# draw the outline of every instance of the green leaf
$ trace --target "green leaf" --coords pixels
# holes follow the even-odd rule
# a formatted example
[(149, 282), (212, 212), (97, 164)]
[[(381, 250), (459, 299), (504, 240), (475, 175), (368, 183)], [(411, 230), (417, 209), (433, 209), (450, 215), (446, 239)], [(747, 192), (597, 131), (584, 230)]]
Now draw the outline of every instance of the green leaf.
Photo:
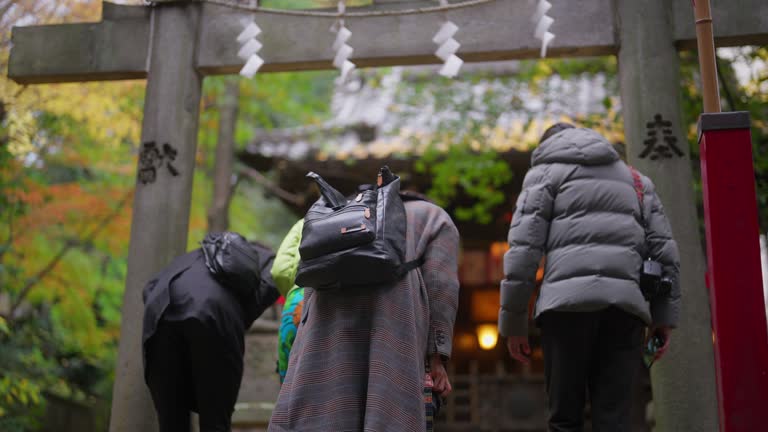
[(0, 317), (0, 333), (7, 335), (11, 334), (10, 333), (10, 330), (5, 319), (2, 317)]

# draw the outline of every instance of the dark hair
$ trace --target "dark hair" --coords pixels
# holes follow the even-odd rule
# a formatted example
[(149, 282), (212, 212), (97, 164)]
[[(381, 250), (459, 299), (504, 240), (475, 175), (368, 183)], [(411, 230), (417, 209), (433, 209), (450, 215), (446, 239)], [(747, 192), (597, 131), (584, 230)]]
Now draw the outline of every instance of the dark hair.
[(554, 125), (548, 128), (543, 134), (538, 144), (540, 144), (548, 139), (552, 136), (564, 130), (568, 129), (575, 128), (575, 126), (569, 123), (563, 122), (559, 122)]

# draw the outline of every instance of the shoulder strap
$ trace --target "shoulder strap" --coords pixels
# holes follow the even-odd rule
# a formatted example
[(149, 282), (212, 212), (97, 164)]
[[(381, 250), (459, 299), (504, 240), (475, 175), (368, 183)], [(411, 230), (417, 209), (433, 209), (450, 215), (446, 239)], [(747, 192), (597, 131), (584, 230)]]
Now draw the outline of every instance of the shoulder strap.
[(644, 228), (647, 224), (645, 217), (644, 198), (644, 189), (641, 177), (638, 171), (633, 167), (628, 165), (628, 167), (631, 172), (633, 179), (634, 188), (639, 202), (640, 207), (640, 211), (641, 221)]
[(401, 190), (399, 193), (400, 197), (403, 202), (416, 201), (423, 201), (435, 204), (425, 195), (414, 191)]
[(401, 277), (413, 270), (422, 266), (424, 262), (424, 258), (423, 257), (405, 263), (401, 265), (398, 269), (398, 277)]

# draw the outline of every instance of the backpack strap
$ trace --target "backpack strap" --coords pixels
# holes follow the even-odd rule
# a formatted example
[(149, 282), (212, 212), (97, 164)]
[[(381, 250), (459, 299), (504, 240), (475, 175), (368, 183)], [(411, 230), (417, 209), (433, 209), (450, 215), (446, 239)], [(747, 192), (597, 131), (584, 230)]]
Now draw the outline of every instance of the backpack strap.
[(639, 172), (633, 167), (628, 165), (632, 175), (634, 187), (638, 201), (639, 201), (640, 208), (641, 226), (643, 227), (645, 240), (644, 245), (645, 251), (643, 254), (643, 259), (649, 259), (647, 256), (648, 252), (647, 248), (647, 244), (648, 230), (648, 223), (645, 217), (644, 194), (644, 189), (641, 177)]
[(414, 260), (410, 261), (403, 264), (398, 268), (398, 278), (402, 277), (414, 269), (418, 268), (424, 264), (424, 257)]
[(638, 201), (639, 201), (641, 222), (643, 227), (647, 229), (647, 224), (645, 216), (644, 199), (644, 189), (641, 177), (638, 171), (634, 167), (627, 165), (632, 174), (634, 187)]
[(423, 201), (435, 204), (432, 201), (425, 195), (417, 192), (405, 190), (401, 190), (399, 193), (400, 197), (403, 202), (418, 201)]

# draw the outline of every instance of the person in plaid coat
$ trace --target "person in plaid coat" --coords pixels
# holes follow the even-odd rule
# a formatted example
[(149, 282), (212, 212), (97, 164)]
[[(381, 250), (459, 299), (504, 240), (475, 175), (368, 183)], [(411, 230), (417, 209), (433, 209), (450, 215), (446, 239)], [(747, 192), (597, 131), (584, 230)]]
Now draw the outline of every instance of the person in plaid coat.
[(424, 430), (427, 424), (424, 398), (425, 358), (429, 364), (435, 392), (447, 394), (451, 389), (443, 362), (450, 358), (459, 291), (458, 270), (459, 235), (456, 227), (446, 212), (435, 204), (420, 200), (405, 202), (408, 223), (406, 241), (406, 261), (423, 258), (423, 264), (397, 282), (383, 286), (359, 287), (320, 292), (305, 287), (305, 301), (302, 318), (290, 356), (287, 373), (268, 430), (272, 432), (293, 431), (360, 431), (395, 432)]

